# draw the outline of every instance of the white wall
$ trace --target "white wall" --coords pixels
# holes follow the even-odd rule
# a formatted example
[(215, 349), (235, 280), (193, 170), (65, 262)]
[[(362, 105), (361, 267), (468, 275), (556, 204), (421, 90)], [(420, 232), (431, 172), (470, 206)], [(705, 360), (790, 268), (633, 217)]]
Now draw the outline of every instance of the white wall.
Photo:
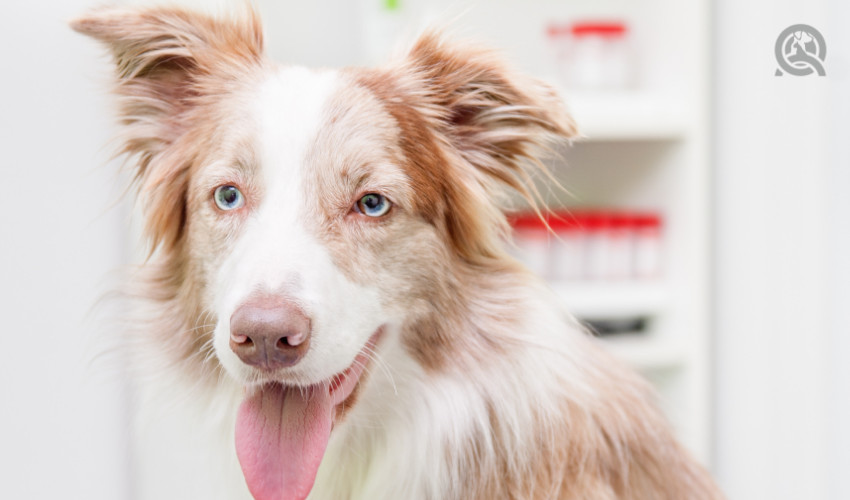
[[(848, 499), (846, 484), (839, 495), (837, 462), (848, 463), (847, 431), (846, 360), (850, 352), (839, 321), (847, 319), (848, 290), (846, 282), (836, 278), (837, 264), (842, 264), (845, 280), (849, 272), (837, 244), (847, 250), (847, 220), (850, 215), (844, 191), (848, 186), (846, 145), (848, 106), (848, 38), (842, 34), (849, 19), (847, 5), (825, 1), (721, 0), (716, 4), (715, 27), (715, 260), (717, 440), (715, 468), (731, 499)], [(820, 29), (828, 43), (827, 78), (775, 77), (774, 44), (781, 30), (795, 23), (808, 23)], [(843, 421), (837, 419), (836, 396), (844, 392)], [(836, 441), (836, 431), (842, 431), (843, 442)], [(832, 378), (843, 370), (844, 379)]]
[(90, 360), (99, 347), (92, 337), (93, 329), (86, 316), (99, 294), (106, 273), (121, 261), (123, 236), (121, 210), (108, 208), (117, 196), (114, 165), (107, 165), (104, 147), (110, 136), (110, 114), (104, 93), (106, 70), (102, 50), (66, 27), (66, 20), (94, 2), (87, 0), (44, 0), (27, 2), (4, 3), (0, 23), (0, 194), (0, 279), (0, 313), (3, 343), (0, 349), (0, 499), (36, 499), (63, 498), (109, 500), (127, 498), (128, 488), (121, 387), (108, 372), (99, 371)]
[(829, 356), (827, 418), (827, 449), (828, 499), (850, 499), (850, 389), (850, 194), (850, 149), (847, 144), (850, 137), (850, 31), (846, 25), (850, 20), (850, 4), (845, 0), (829, 0), (828, 5), (829, 19), (828, 23), (831, 67), (834, 81), (829, 98), (829, 166), (828, 219), (830, 223), (828, 260), (830, 267), (828, 275), (829, 339)]

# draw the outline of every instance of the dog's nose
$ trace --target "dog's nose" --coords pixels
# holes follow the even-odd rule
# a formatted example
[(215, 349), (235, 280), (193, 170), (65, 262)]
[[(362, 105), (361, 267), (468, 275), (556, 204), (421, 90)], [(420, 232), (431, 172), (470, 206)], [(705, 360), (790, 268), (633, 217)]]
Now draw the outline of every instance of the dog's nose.
[(300, 307), (286, 298), (274, 296), (252, 297), (244, 303), (231, 315), (230, 326), (231, 335), (230, 346), (234, 353), (246, 364), (265, 370), (274, 370), (295, 365), (308, 351), (311, 329), (311, 322)]

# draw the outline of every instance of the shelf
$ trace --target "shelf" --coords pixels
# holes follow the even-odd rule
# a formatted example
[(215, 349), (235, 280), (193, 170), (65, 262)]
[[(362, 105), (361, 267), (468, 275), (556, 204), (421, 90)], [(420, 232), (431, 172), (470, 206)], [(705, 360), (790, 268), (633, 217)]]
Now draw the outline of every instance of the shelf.
[(627, 363), (639, 371), (646, 371), (678, 368), (686, 365), (687, 360), (685, 351), (668, 342), (662, 342), (651, 337), (631, 336), (618, 336), (598, 338), (595, 340), (617, 358)]
[(668, 98), (644, 92), (573, 92), (561, 90), (567, 105), (574, 117), (584, 141), (678, 140), (684, 137), (688, 131), (688, 116)]
[(653, 282), (624, 282), (620, 283), (606, 282), (599, 283), (595, 282), (586, 283), (582, 282), (554, 282), (549, 284), (563, 300), (569, 311), (578, 317), (587, 319), (602, 318), (612, 318), (630, 316), (655, 315), (664, 311), (668, 304), (668, 295), (667, 290), (663, 283)]

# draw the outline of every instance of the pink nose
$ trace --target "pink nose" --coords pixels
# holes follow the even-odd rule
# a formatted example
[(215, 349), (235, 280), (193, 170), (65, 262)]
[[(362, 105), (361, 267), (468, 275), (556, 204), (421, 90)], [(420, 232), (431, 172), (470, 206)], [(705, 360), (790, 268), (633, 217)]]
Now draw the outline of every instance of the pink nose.
[(311, 322), (300, 307), (290, 300), (283, 297), (271, 295), (252, 296), (236, 310), (231, 317), (230, 324), (231, 337), (230, 346), (234, 353), (246, 364), (265, 370), (271, 371), (295, 365), (302, 359), (308, 350), (311, 330)]

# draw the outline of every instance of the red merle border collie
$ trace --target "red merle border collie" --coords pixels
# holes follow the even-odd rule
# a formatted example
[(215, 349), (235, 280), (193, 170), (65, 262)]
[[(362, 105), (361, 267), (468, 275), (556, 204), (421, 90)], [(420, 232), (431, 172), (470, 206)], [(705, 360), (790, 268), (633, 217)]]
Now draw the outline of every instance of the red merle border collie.
[(499, 202), (507, 188), (529, 195), (529, 168), (535, 168), (548, 140), (573, 138), (577, 130), (555, 94), (545, 86), (513, 72), (488, 50), (450, 43), (434, 31), (423, 35), (401, 59), (384, 67), (316, 70), (275, 64), (264, 56), (261, 26), (252, 9), (224, 20), (174, 8), (100, 8), (73, 22), (74, 29), (106, 43), (116, 63), (123, 150), (132, 161), (151, 253), (130, 289), (135, 298), (135, 350), (148, 376), (141, 382), (138, 495), (146, 499), (369, 500), (468, 499), (673, 500), (721, 498), (712, 480), (673, 438), (646, 383), (600, 350), (545, 286), (505, 252), (508, 228)]

